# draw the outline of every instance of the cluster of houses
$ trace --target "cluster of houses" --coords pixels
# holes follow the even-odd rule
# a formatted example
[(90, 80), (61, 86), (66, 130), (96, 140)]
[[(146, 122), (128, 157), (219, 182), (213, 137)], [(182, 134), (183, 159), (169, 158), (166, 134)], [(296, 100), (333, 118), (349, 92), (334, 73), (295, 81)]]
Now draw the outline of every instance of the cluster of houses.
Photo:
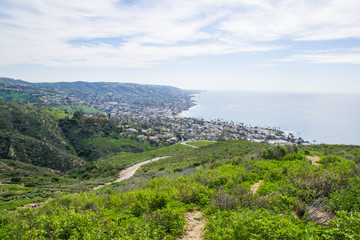
[[(254, 127), (247, 127), (240, 123), (231, 123), (223, 121), (209, 121), (197, 118), (161, 117), (153, 118), (145, 116), (143, 117), (134, 117), (128, 118), (125, 116), (121, 116), (120, 121), (130, 123), (131, 127), (128, 125), (123, 127), (126, 129), (125, 134), (136, 137), (137, 141), (150, 141), (157, 142), (161, 141), (173, 143), (177, 142), (193, 140), (209, 140), (213, 141), (232, 140), (246, 140), (256, 142), (262, 142), (272, 144), (279, 144), (283, 145), (290, 144), (305, 144), (307, 143), (300, 138), (296, 138), (292, 133), (282, 131), (275, 129), (269, 129)], [(145, 126), (151, 126), (146, 128)]]
[(0, 78), (0, 91), (23, 94), (24, 92), (28, 97), (25, 102), (32, 103), (41, 103), (49, 105), (85, 105), (114, 116), (121, 116), (125, 115), (139, 117), (143, 116), (158, 117), (170, 117), (189, 108), (195, 104), (191, 98), (192, 92), (182, 90), (170, 87), (166, 87), (146, 85), (117, 83), (98, 83), (99, 90), (89, 90), (91, 83), (83, 83), (86, 85), (83, 90), (78, 89), (74, 86), (69, 88), (62, 88), (58, 86), (35, 84), (17, 80)]

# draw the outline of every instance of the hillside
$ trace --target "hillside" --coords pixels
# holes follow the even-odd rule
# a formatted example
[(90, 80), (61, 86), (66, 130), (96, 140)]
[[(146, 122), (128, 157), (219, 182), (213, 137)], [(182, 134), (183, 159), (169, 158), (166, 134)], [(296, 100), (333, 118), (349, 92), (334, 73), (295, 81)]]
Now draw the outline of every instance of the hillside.
[(103, 115), (95, 115), (87, 116), (81, 111), (71, 112), (72, 108), (64, 111), (57, 107), (36, 106), (11, 102), (0, 100), (0, 159), (9, 159), (28, 163), (36, 166), (49, 168), (62, 171), (71, 169), (77, 166), (83, 166), (86, 160), (91, 161), (107, 155), (111, 155), (122, 152), (140, 152), (155, 148), (148, 142), (140, 142), (122, 135), (118, 126), (120, 121), (113, 119), (109, 120)]
[[(96, 191), (91, 191), (74, 195), (59, 195), (41, 207), (9, 213), (1, 218), (2, 230), (0, 234), (1, 239), (23, 238), (66, 239), (72, 238), (91, 239), (117, 239), (120, 235), (122, 239), (176, 239), (183, 234), (186, 222), (185, 213), (196, 210), (201, 212), (206, 222), (205, 229), (203, 234), (205, 239), (357, 239), (359, 235), (360, 211), (358, 203), (360, 198), (359, 158), (360, 146), (311, 146), (293, 147), (271, 146), (244, 141), (226, 141), (217, 143), (209, 142), (193, 143), (202, 147), (196, 148), (178, 144), (141, 153), (128, 153), (101, 159), (93, 163), (93, 168), (83, 169), (89, 179), (104, 178), (103, 183), (117, 178), (117, 172), (126, 167), (159, 156), (171, 156), (141, 167), (130, 180), (106, 186)], [(75, 169), (67, 174), (79, 175)], [(317, 161), (310, 161), (310, 156)], [(105, 180), (105, 175), (111, 178)]]
[(38, 166), (47, 167), (58, 170), (65, 170), (83, 164), (83, 160), (77, 157), (74, 149), (65, 137), (56, 120), (42, 113), (41, 109), (26, 105), (13, 103), (0, 100), (0, 158), (26, 162)]
[(113, 115), (134, 114), (146, 113), (150, 116), (173, 116), (180, 112), (189, 108), (194, 105), (190, 97), (195, 91), (188, 91), (169, 86), (147, 85), (129, 83), (107, 82), (68, 82), (46, 83), (32, 83), (20, 80), (16, 80), (9, 78), (0, 78), (0, 99), (11, 100), (19, 102), (36, 103), (41, 103), (54, 106), (61, 105), (85, 105), (107, 113), (112, 113)]
[(151, 91), (160, 93), (165, 94), (177, 94), (181, 95), (187, 92), (178, 88), (169, 86), (153, 85), (148, 85), (129, 83), (105, 82), (91, 82), (77, 81), (75, 82), (66, 82), (44, 83), (37, 83), (36, 85), (47, 87), (63, 89), (75, 91), (79, 91), (100, 93), (117, 92), (121, 92), (125, 94), (129, 92), (130, 93), (136, 93), (140, 94), (143, 93), (147, 94), (146, 91)]

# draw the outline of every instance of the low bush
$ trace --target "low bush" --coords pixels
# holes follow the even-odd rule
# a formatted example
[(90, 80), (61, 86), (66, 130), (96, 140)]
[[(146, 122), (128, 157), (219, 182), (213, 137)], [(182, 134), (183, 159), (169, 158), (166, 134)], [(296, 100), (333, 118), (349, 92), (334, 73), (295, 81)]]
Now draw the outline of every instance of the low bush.
[(325, 230), (322, 226), (317, 226), (311, 222), (307, 223), (296, 219), (291, 215), (282, 215), (276, 214), (264, 209), (259, 209), (254, 211), (247, 209), (242, 209), (238, 211), (230, 210), (232, 211), (218, 211), (208, 220), (207, 227), (205, 234), (206, 239), (223, 240), (244, 239), (317, 239), (321, 238), (321, 232)]
[(349, 189), (341, 189), (340, 191), (330, 194), (328, 207), (333, 211), (339, 211), (341, 210), (351, 212), (360, 212), (360, 189), (357, 187), (353, 187)]

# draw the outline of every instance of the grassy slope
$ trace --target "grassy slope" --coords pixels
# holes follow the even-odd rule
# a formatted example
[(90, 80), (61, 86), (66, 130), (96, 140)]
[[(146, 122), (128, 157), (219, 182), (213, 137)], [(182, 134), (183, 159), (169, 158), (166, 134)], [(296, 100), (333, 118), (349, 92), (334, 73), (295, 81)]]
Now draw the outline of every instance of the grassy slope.
[(57, 105), (56, 108), (57, 108), (64, 111), (66, 110), (70, 112), (81, 111), (88, 114), (102, 114), (102, 112), (94, 108), (84, 105)]
[[(21, 236), (25, 239), (46, 237), (51, 238), (65, 238), (112, 239), (120, 235), (125, 239), (149, 238), (154, 239), (175, 239), (181, 234), (185, 221), (183, 213), (194, 208), (199, 208), (206, 214), (208, 221), (205, 234), (205, 239), (343, 239), (359, 237), (360, 207), (356, 204), (360, 199), (360, 170), (355, 160), (360, 151), (359, 147), (331, 147), (333, 154), (347, 157), (323, 155), (322, 150), (311, 147), (306, 148), (311, 154), (321, 156), (320, 166), (313, 166), (303, 153), (291, 153), (295, 149), (288, 147), (287, 154), (274, 159), (265, 160), (261, 157), (263, 150), (269, 146), (243, 141), (229, 141), (216, 143), (196, 149), (178, 144), (168, 147), (141, 153), (125, 153), (93, 162), (94, 169), (83, 169), (89, 176), (89, 184), (97, 179), (110, 180), (116, 178), (118, 171), (137, 162), (160, 156), (173, 156), (144, 166), (128, 181), (111, 185), (96, 192), (59, 196), (44, 206), (37, 209), (22, 211), (15, 215), (9, 214), (0, 219), (2, 226), (0, 233), (1, 238)], [(320, 200), (326, 203), (326, 211), (336, 216), (328, 228), (306, 220), (311, 219), (308, 210), (315, 202)], [(264, 181), (255, 195), (250, 193), (250, 186), (260, 180)], [(305, 218), (305, 220), (296, 219), (295, 215)]]
[(21, 93), (17, 92), (9, 91), (0, 90), (0, 99), (9, 100), (13, 101), (18, 102), (24, 103), (28, 101), (30, 97), (30, 94), (28, 93)]
[(49, 107), (51, 106), (47, 107), (46, 108), (43, 112), (49, 116), (57, 120), (62, 119), (63, 119), (68, 116), (70, 116), (72, 115), (65, 112), (65, 111), (60, 109), (56, 107)]

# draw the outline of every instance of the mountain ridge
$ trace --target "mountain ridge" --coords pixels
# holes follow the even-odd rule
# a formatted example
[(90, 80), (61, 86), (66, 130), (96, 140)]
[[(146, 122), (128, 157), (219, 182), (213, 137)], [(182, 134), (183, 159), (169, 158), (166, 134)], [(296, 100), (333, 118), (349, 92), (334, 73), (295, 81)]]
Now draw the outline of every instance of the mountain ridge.
[(7, 100), (13, 100), (18, 102), (33, 103), (41, 103), (54, 106), (59, 105), (86, 105), (94, 108), (100, 111), (119, 115), (130, 114), (152, 113), (152, 116), (174, 116), (182, 111), (186, 110), (195, 105), (191, 97), (197, 91), (185, 90), (176, 87), (157, 85), (148, 85), (132, 83), (106, 82), (86, 82), (82, 81), (72, 82), (38, 83), (33, 83), (7, 78), (0, 78), (0, 98)]

